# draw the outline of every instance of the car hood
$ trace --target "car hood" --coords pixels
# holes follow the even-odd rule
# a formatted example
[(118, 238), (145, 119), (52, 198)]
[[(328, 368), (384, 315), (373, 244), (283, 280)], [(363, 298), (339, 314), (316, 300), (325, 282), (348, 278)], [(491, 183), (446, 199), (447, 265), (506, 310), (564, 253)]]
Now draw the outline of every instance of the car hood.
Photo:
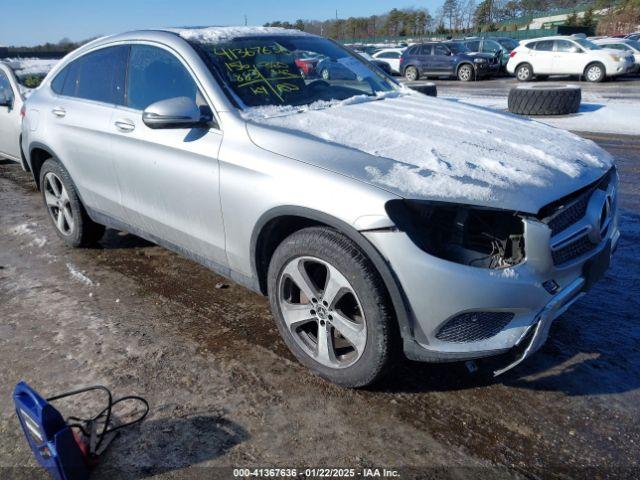
[(498, 55), (488, 53), (478, 52), (469, 52), (464, 54), (470, 57), (475, 57), (480, 58), (491, 59), (497, 56)]
[(303, 111), (274, 107), (253, 109), (244, 114), (250, 139), (261, 148), (372, 184), (405, 198), (437, 200), (494, 207), (537, 214), (541, 207), (589, 184), (604, 174), (613, 164), (612, 157), (592, 142), (565, 131), (511, 115), (415, 93), (405, 93), (370, 102), (370, 97), (356, 97), (344, 102), (319, 102), (307, 107)]

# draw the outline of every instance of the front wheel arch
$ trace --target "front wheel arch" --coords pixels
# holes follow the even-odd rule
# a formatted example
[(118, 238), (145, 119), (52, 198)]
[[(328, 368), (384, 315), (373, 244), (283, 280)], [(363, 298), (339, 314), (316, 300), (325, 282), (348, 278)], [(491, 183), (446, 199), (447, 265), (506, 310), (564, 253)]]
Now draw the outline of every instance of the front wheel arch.
[[(300, 229), (315, 225), (330, 227), (346, 236), (358, 246), (373, 264), (378, 272), (389, 295), (401, 336), (405, 344), (414, 340), (414, 327), (408, 314), (409, 308), (399, 282), (394, 273), (377, 249), (356, 229), (344, 221), (320, 211), (292, 205), (276, 207), (264, 213), (256, 223), (251, 238), (250, 247), (252, 270), (259, 283), (261, 293), (267, 296), (267, 278), (270, 259), (280, 242), (269, 242), (270, 231), (278, 221), (286, 220), (295, 222), (297, 228), (290, 230), (289, 235), (284, 235), (281, 241), (291, 234)], [(264, 247), (271, 244), (269, 248)]]

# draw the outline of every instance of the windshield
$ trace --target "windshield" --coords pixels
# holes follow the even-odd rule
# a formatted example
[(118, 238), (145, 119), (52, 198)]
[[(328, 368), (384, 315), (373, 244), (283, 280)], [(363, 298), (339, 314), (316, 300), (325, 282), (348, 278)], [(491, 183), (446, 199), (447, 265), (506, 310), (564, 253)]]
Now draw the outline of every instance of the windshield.
[(302, 106), (318, 101), (344, 100), (359, 95), (375, 96), (380, 93), (392, 91), (397, 89), (389, 79), (338, 45), (321, 37), (285, 35), (275, 36), (242, 37), (223, 43), (201, 43), (216, 72), (222, 79), (242, 108), (264, 106)]
[(634, 40), (627, 40), (626, 43), (627, 44), (637, 52), (640, 52), (640, 41)]
[(451, 42), (446, 44), (453, 53), (456, 54), (467, 53), (471, 51), (464, 45), (465, 44), (455, 42)]
[(574, 41), (584, 48), (588, 50), (600, 50), (602, 47), (591, 42), (591, 41), (584, 39), (573, 39)]
[(518, 42), (508, 38), (501, 38), (496, 41), (503, 47), (510, 51), (514, 49), (518, 46)]

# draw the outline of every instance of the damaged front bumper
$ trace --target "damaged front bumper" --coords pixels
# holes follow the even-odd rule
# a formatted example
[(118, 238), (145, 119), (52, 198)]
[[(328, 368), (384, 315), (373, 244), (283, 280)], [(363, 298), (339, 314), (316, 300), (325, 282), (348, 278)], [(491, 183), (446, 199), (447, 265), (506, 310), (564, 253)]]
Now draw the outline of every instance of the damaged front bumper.
[[(619, 231), (614, 237), (608, 241), (604, 248), (583, 266), (583, 275), (575, 280), (552, 299), (538, 314), (535, 322), (523, 335), (520, 341), (516, 344), (516, 348), (520, 347), (521, 353), (512, 361), (505, 366), (494, 371), (494, 376), (501, 375), (519, 364), (541, 348), (547, 340), (551, 326), (556, 318), (562, 315), (598, 281), (603, 277), (609, 266), (612, 254), (617, 246)], [(612, 248), (612, 239), (614, 243)]]

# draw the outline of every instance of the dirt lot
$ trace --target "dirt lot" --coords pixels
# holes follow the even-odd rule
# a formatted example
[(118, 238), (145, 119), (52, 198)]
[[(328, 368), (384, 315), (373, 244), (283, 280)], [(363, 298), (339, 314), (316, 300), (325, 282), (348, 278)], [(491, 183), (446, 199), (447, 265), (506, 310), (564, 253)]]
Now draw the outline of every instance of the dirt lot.
[[(265, 300), (191, 262), (131, 235), (109, 230), (98, 249), (68, 250), (57, 238), (28, 176), (13, 164), (0, 162), (0, 366), (0, 478), (45, 478), (35, 466), (12, 409), (11, 392), (17, 380), (25, 379), (46, 395), (96, 383), (108, 385), (118, 396), (135, 393), (148, 398), (152, 408), (147, 421), (124, 434), (113, 444), (92, 478), (231, 478), (231, 467), (402, 467), (404, 478), (551, 477), (640, 476), (640, 330), (638, 315), (640, 301), (640, 138), (602, 137), (595, 140), (617, 156), (622, 177), (622, 241), (607, 278), (554, 325), (550, 339), (541, 351), (515, 370), (495, 380), (469, 375), (462, 365), (427, 365), (405, 362), (387, 382), (374, 391), (342, 390), (314, 377), (294, 361), (279, 338)], [(65, 406), (67, 411), (98, 409), (96, 399)], [(229, 288), (215, 288), (223, 281)]]

